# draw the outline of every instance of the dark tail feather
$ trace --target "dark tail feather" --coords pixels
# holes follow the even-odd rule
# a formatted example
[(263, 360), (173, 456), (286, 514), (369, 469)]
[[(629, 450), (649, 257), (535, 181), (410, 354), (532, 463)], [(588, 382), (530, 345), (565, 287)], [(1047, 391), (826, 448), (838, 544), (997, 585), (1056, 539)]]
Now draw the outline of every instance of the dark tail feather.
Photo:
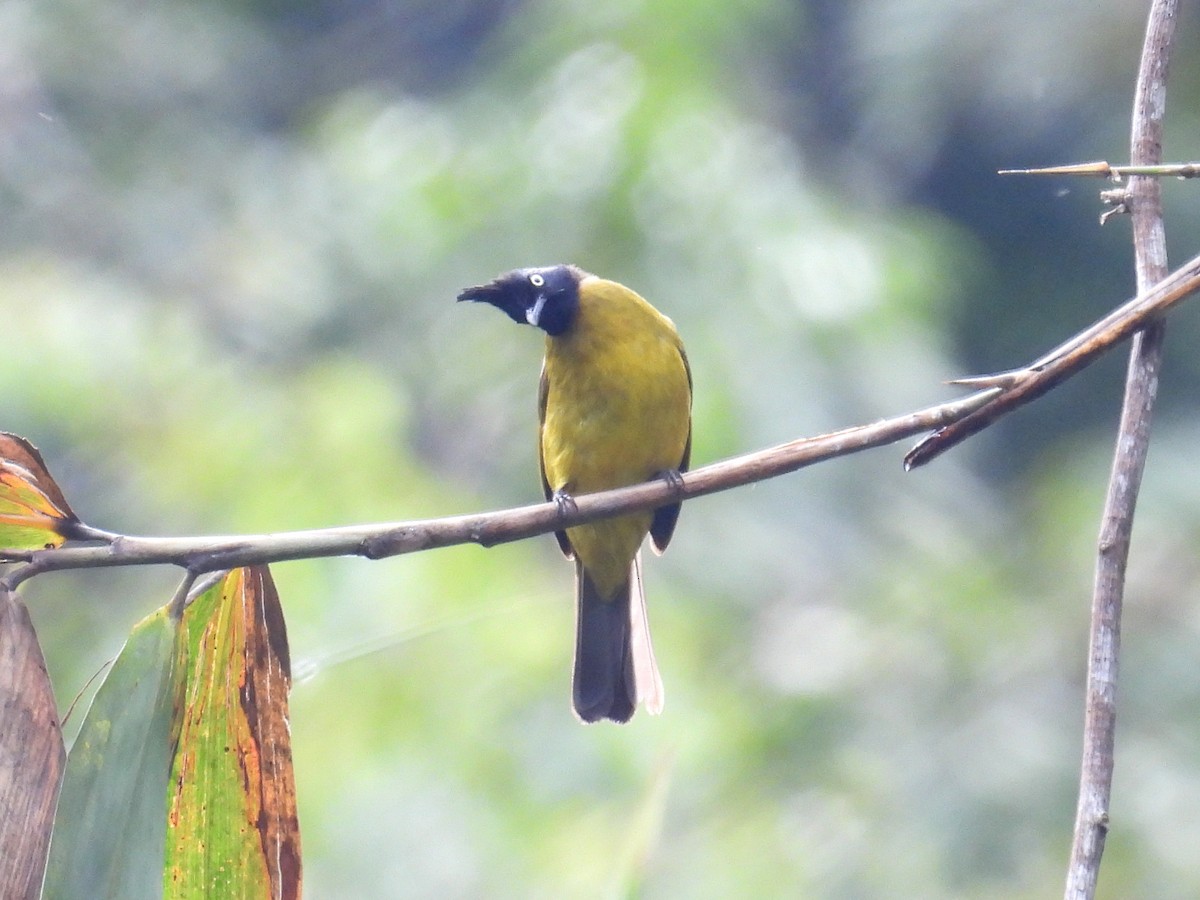
[(584, 722), (593, 722), (606, 718), (623, 723), (632, 717), (637, 701), (637, 692), (630, 643), (630, 611), (631, 585), (628, 578), (609, 599), (603, 598), (580, 562), (576, 559), (577, 605), (577, 636), (573, 688), (573, 702), (576, 713)]
[(576, 713), (585, 723), (607, 718), (620, 723), (629, 721), (638, 703), (644, 703), (650, 713), (657, 715), (663, 709), (664, 691), (651, 643), (638, 555), (631, 564), (628, 577), (607, 600), (602, 596), (581, 563), (576, 559), (577, 611), (577, 635), (574, 676), (573, 701)]

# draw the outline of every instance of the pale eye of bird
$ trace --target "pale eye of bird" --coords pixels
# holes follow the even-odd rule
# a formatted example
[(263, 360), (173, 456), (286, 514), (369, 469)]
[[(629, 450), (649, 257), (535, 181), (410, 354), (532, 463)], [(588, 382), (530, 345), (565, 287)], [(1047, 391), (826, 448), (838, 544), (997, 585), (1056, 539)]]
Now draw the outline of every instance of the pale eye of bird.
[(541, 274), (535, 273), (529, 276), (529, 281), (532, 286), (539, 288), (545, 285), (545, 279)]

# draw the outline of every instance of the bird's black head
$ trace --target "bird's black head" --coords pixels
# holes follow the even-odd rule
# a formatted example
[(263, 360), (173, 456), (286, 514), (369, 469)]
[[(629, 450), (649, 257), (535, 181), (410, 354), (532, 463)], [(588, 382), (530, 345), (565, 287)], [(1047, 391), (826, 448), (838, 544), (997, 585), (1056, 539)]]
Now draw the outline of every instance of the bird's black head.
[(572, 265), (559, 265), (550, 267), (517, 269), (499, 277), (490, 283), (463, 290), (458, 296), (459, 301), (485, 302), (497, 307), (518, 323), (535, 325), (551, 336), (561, 335), (573, 324), (579, 305), (579, 285), (586, 273)]

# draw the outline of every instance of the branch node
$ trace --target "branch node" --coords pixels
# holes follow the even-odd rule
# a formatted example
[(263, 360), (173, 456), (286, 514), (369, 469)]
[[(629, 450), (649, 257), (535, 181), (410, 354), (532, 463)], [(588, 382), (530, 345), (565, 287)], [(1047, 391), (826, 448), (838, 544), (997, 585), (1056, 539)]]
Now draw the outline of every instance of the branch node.
[(357, 555), (361, 556), (369, 560), (378, 560), (389, 555), (387, 551), (391, 538), (391, 533), (384, 535), (378, 535), (365, 538), (358, 545)]
[(1100, 192), (1100, 198), (1103, 204), (1108, 207), (1099, 217), (1100, 224), (1104, 225), (1113, 217), (1131, 213), (1130, 200), (1130, 193), (1126, 186)]

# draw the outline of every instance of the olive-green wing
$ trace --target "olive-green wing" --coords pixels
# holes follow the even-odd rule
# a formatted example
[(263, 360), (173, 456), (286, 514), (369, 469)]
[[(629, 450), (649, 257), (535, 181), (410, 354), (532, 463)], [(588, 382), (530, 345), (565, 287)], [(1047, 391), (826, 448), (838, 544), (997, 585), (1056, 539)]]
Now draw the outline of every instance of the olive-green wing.
[[(544, 361), (539, 381), (538, 398), (539, 428), (539, 440), (538, 457), (541, 481), (545, 498), (548, 502), (554, 497), (554, 491), (547, 481), (542, 443), (542, 430), (544, 429), (549, 388)], [(563, 554), (569, 559), (574, 559), (574, 553), (565, 529), (554, 533)]]
[[(676, 503), (656, 509), (651, 524), (650, 533), (654, 549), (660, 554), (665, 551), (672, 537), (678, 518), (682, 503)], [(692, 422), (689, 414), (687, 439), (677, 471), (683, 473), (689, 469), (692, 437)], [(679, 351), (687, 377), (690, 410), (693, 387), (692, 375), (686, 353), (680, 344)]]

